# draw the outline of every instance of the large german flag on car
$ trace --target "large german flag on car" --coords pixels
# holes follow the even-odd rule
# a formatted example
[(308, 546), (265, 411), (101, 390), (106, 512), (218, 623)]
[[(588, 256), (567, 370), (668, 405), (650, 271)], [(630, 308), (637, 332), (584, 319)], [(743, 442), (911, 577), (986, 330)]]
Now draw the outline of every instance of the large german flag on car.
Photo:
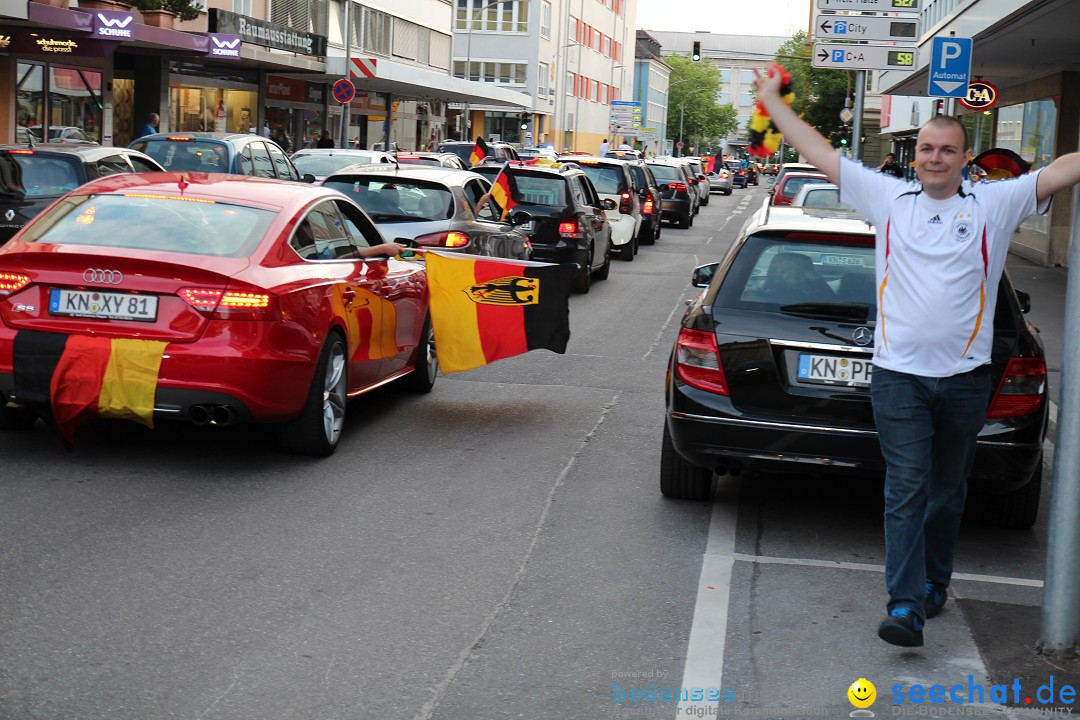
[(563, 355), (570, 335), (568, 302), (574, 268), (539, 263), (429, 252), (425, 253), (430, 295), (430, 307), (439, 364), (444, 373), (470, 370), (504, 358), (543, 348)]
[(131, 419), (151, 427), (158, 375), (166, 342), (60, 334), (35, 331), (21, 331), (16, 334), (13, 345), (14, 394), (18, 401), (35, 411), (43, 420), (57, 428), (69, 444), (73, 441), (75, 429), (83, 421), (92, 417)]
[(491, 151), (483, 138), (478, 136), (475, 144), (470, 156), (469, 161), (471, 166), (477, 166), (487, 157), (491, 155)]

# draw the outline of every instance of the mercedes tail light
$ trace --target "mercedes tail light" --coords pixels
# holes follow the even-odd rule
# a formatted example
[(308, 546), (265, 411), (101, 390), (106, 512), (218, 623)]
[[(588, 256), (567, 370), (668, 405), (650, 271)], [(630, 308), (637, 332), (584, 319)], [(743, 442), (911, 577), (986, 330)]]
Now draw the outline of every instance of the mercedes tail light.
[(726, 396), (730, 395), (714, 333), (683, 328), (679, 335), (676, 347), (676, 369), (679, 380), (693, 387), (709, 392)]
[(654, 209), (654, 203), (651, 195), (646, 198), (642, 210), (642, 214), (648, 215), (653, 213)]
[(1023, 358), (1013, 357), (1009, 361), (1003, 377), (987, 411), (987, 418), (999, 418), (1016, 417), (1031, 414), (1041, 409), (1045, 398), (1046, 384), (1046, 366), (1044, 358)]
[(30, 277), (26, 274), (6, 272), (0, 272), (0, 296), (9, 295), (18, 291), (30, 283)]
[(432, 233), (416, 237), (415, 241), (418, 245), (426, 247), (439, 247), (456, 248), (468, 246), (470, 240), (469, 236), (463, 233), (455, 231)]
[(620, 197), (619, 210), (620, 214), (631, 214), (633, 209), (632, 196), (629, 192), (623, 192)]
[(679, 192), (683, 192), (687, 190), (687, 186), (685, 183), (677, 182), (669, 183), (669, 187), (674, 191)]
[(569, 221), (562, 221), (559, 223), (558, 230), (559, 235), (564, 238), (579, 239), (585, 237), (577, 220), (571, 220)]
[(273, 320), (277, 318), (277, 306), (273, 295), (239, 288), (224, 289), (220, 288), (186, 287), (178, 291), (178, 296), (194, 308), (214, 319), (229, 320)]

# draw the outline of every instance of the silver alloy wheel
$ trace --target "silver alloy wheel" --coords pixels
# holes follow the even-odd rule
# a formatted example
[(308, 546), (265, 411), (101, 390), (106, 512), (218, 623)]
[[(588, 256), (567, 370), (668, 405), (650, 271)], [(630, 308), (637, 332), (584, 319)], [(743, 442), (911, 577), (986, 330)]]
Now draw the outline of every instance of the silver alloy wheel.
[(347, 396), (345, 365), (345, 352), (343, 344), (335, 343), (327, 358), (324, 376), (323, 405), (323, 423), (326, 440), (332, 445), (336, 444), (343, 426)]
[(438, 373), (438, 360), (436, 351), (434, 330), (429, 321), (427, 336), (424, 350), (426, 359), (427, 375), (427, 380), (429, 384), (433, 384)]

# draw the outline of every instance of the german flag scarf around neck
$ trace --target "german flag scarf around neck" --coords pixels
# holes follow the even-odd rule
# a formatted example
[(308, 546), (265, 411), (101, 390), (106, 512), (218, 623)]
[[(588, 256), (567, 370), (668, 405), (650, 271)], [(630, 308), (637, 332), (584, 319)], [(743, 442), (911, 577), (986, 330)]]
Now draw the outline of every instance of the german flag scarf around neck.
[(160, 364), (167, 342), (61, 334), (35, 331), (18, 331), (13, 342), (14, 395), (18, 401), (35, 411), (48, 424), (57, 429), (68, 444), (72, 444), (75, 430), (80, 423), (92, 417), (130, 419), (153, 428), (153, 410)]

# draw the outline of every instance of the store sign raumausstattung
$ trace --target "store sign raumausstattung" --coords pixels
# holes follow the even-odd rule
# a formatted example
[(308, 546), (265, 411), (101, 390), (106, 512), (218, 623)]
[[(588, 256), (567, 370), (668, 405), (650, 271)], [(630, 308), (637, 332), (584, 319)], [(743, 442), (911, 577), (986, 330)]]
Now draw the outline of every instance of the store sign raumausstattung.
[(286, 26), (253, 18), (214, 8), (209, 10), (211, 30), (215, 33), (239, 35), (244, 42), (298, 53), (311, 56), (325, 56), (327, 51), (327, 36), (295, 30)]

